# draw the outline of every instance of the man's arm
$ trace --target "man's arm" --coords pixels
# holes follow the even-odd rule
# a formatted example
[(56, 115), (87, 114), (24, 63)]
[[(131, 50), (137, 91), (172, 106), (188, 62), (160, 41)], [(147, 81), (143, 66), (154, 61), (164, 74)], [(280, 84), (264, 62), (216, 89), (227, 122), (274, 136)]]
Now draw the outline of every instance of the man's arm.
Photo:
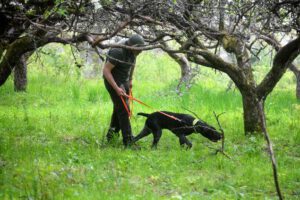
[(121, 88), (117, 85), (113, 77), (111, 72), (112, 70), (115, 66), (116, 65), (114, 65), (108, 61), (109, 62), (106, 62), (103, 68), (103, 75), (105, 78), (113, 88), (119, 96), (123, 96), (126, 95), (126, 92)]
[(130, 88), (132, 88), (132, 83), (133, 75), (135, 67), (135, 64), (134, 64), (131, 69), (129, 77), (129, 80)]

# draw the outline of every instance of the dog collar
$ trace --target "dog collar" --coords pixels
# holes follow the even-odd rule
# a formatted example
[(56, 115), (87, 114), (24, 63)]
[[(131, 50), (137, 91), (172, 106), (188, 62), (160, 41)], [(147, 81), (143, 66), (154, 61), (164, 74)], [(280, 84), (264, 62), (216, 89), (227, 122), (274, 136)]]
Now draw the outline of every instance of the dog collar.
[(197, 123), (198, 122), (200, 121), (198, 119), (194, 119), (192, 124), (194, 127)]

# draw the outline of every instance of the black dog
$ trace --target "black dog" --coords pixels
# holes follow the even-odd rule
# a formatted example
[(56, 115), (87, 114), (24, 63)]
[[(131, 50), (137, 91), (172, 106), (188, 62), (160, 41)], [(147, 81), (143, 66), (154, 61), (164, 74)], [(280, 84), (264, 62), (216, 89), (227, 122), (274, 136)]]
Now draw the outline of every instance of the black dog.
[[(190, 149), (192, 147), (192, 143), (185, 137), (193, 133), (199, 133), (210, 140), (216, 142), (222, 138), (222, 134), (213, 127), (209, 125), (203, 121), (199, 119), (197, 119), (190, 115), (186, 114), (175, 113), (164, 111), (160, 112), (155, 112), (150, 114), (142, 113), (137, 114), (147, 117), (144, 128), (142, 130), (135, 138), (134, 136), (134, 142), (135, 142), (144, 137), (148, 135), (152, 132), (154, 137), (152, 147), (156, 147), (159, 141), (162, 134), (162, 129), (167, 129), (174, 133), (179, 139), (180, 145), (186, 144)], [(168, 116), (164, 115), (166, 114), (174, 117), (178, 119), (173, 119)]]

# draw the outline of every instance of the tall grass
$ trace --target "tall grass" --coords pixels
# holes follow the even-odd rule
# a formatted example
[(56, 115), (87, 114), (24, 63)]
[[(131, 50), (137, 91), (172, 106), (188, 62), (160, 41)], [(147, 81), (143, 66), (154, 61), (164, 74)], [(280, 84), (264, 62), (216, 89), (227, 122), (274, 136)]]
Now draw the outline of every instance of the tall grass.
[[(152, 135), (137, 142), (142, 147), (142, 151), (124, 150), (120, 137), (113, 146), (106, 144), (105, 135), (109, 124), (112, 105), (101, 79), (85, 79), (68, 70), (58, 73), (49, 66), (45, 68), (38, 67), (38, 63), (32, 63), (29, 68), (29, 84), (27, 93), (13, 93), (13, 83), (10, 79), (0, 90), (0, 199), (148, 199), (276, 199), (276, 193), (273, 184), (272, 172), (264, 140), (259, 136), (245, 137), (243, 132), (242, 109), (241, 97), (237, 89), (226, 92), (226, 86), (229, 79), (225, 74), (216, 73), (212, 70), (201, 68), (196, 82), (190, 91), (184, 91), (182, 96), (176, 96), (175, 89), (180, 73), (178, 65), (161, 53), (143, 53), (138, 59), (134, 80), (134, 96), (157, 109), (178, 112), (186, 112), (184, 108), (194, 111), (205, 121), (217, 127), (217, 124), (212, 113), (226, 112), (220, 119), (226, 135), (226, 152), (234, 158), (230, 160), (220, 155), (215, 155), (213, 148), (218, 148), (221, 144), (215, 144), (196, 134), (189, 136), (194, 145), (190, 151), (180, 147), (178, 140), (170, 131), (164, 131), (157, 150), (151, 150)], [(278, 162), (279, 177), (285, 199), (299, 199), (300, 191), (300, 120), (300, 105), (295, 98), (293, 80), (291, 74), (287, 73), (267, 100), (266, 109), (268, 127), (273, 143)], [(134, 116), (131, 121), (134, 134), (139, 133), (146, 118)], [(134, 112), (151, 112), (155, 111), (135, 103)]]

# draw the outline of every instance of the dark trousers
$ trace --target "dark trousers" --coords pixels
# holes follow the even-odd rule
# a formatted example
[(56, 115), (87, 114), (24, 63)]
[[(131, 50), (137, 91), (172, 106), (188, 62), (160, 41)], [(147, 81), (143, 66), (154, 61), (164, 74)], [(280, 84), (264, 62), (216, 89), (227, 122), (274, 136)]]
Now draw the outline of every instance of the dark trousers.
[[(119, 134), (117, 133), (121, 130), (123, 138), (123, 143), (126, 147), (127, 146), (132, 142), (133, 137), (131, 129), (131, 126), (128, 114), (122, 102), (121, 97), (117, 95), (117, 94), (110, 84), (104, 79), (104, 83), (106, 88), (110, 95), (111, 99), (113, 103), (113, 112), (111, 118), (110, 127), (107, 136), (108, 141), (109, 141), (113, 138), (114, 134)], [(120, 86), (120, 85), (118, 86), (124, 89), (125, 89), (126, 93), (129, 94), (129, 81), (128, 83), (124, 83)], [(127, 98), (123, 97), (127, 105), (127, 106), (129, 110), (129, 103)]]

